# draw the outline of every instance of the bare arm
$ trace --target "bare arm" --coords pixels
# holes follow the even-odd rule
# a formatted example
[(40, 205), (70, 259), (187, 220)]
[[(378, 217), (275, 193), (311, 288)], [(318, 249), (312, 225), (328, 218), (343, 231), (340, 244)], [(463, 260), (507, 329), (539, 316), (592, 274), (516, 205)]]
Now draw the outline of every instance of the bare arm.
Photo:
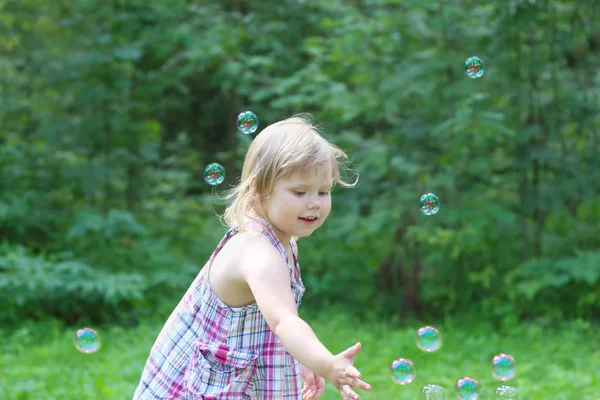
[(288, 352), (298, 361), (319, 376), (326, 376), (332, 362), (333, 355), (319, 340), (308, 324), (298, 316), (297, 309), (292, 291), (288, 268), (281, 256), (270, 244), (258, 239), (253, 242), (252, 251), (245, 260), (243, 268), (244, 277), (250, 288), (258, 305), (268, 324)]

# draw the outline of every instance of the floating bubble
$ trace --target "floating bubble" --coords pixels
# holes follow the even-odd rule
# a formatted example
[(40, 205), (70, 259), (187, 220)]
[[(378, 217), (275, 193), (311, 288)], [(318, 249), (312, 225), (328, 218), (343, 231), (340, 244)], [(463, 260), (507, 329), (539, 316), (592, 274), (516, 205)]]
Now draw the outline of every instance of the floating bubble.
[(493, 376), (497, 379), (503, 381), (507, 381), (515, 377), (516, 371), (516, 363), (515, 359), (511, 356), (507, 354), (499, 354), (494, 356), (491, 363), (491, 371)]
[(416, 376), (416, 370), (411, 360), (400, 358), (392, 362), (391, 368), (393, 380), (400, 385), (404, 385), (412, 383)]
[(421, 393), (421, 400), (446, 400), (447, 396), (446, 392), (444, 388), (438, 385), (433, 384), (429, 384), (422, 387)]
[(417, 331), (416, 338), (415, 336), (417, 346), (422, 350), (428, 352), (434, 352), (438, 350), (441, 346), (441, 337), (437, 329), (430, 326), (426, 326), (421, 328)]
[(225, 176), (225, 170), (219, 163), (213, 163), (208, 165), (205, 169), (204, 174), (204, 178), (206, 182), (213, 186), (221, 184), (224, 180)]
[(469, 57), (465, 62), (465, 67), (464, 67), (466, 75), (473, 79), (480, 78), (484, 73), (485, 69), (483, 61), (477, 57)]
[(77, 331), (74, 337), (75, 346), (80, 352), (87, 353), (91, 353), (95, 352), (99, 349), (100, 345), (99, 338), (97, 332), (90, 328), (82, 328)]
[(477, 380), (469, 377), (465, 377), (460, 379), (456, 383), (456, 391), (457, 395), (460, 400), (478, 400), (481, 388)]
[(509, 386), (504, 386), (504, 385), (497, 388), (495, 393), (494, 396), (493, 400), (519, 400), (519, 394), (517, 389), (513, 387)]
[(255, 132), (258, 127), (258, 120), (257, 116), (253, 113), (249, 111), (245, 111), (240, 114), (237, 118), (237, 126), (238, 130), (244, 134), (251, 134)]
[(426, 215), (433, 215), (437, 213), (440, 207), (440, 203), (438, 197), (432, 193), (428, 193), (421, 196), (419, 204), (420, 210)]

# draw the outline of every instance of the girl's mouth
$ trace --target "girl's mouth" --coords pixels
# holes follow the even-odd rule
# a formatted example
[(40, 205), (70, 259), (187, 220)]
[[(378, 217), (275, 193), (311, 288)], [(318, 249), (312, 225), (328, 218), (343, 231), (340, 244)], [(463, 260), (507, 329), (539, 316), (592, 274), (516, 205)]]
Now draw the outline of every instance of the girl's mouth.
[(311, 224), (315, 223), (318, 219), (318, 218), (311, 219), (303, 218), (300, 217), (299, 219), (303, 222), (307, 224)]

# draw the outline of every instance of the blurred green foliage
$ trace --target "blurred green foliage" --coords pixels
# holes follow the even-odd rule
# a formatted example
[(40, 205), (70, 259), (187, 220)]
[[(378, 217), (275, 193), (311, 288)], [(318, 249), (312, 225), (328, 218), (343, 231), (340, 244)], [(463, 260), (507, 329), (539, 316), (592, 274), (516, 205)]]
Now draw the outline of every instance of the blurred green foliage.
[[(261, 127), (300, 112), (310, 112), (324, 128), (326, 137), (349, 152), (361, 177), (357, 189), (334, 192), (334, 211), (324, 228), (299, 243), (308, 303), (316, 307), (340, 302), (362, 314), (441, 315), (477, 312), (502, 325), (524, 318), (591, 318), (600, 312), (600, 39), (599, 3), (595, 1), (516, 1), (487, 2), (431, 0), (297, 1), (264, 2), (171, 0), (167, 1), (0, 0), (0, 299), (4, 321), (53, 315), (67, 321), (133, 321), (150, 314), (161, 301), (179, 299), (224, 232), (214, 214), (223, 208), (211, 201), (212, 189), (201, 179), (205, 164), (217, 161), (226, 167), (227, 177), (219, 190), (234, 183), (251, 138), (235, 131), (236, 114), (249, 108), (259, 116)], [(420, 215), (416, 204), (424, 192), (435, 192), (441, 200), (441, 210), (434, 218)], [(465, 58), (476, 55), (487, 64), (483, 78), (473, 81), (462, 73)]]

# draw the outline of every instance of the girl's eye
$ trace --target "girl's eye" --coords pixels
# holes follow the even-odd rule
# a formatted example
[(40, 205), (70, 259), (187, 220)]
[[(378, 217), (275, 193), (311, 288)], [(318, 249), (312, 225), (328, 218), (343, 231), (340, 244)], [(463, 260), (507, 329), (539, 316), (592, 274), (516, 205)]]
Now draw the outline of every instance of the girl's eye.
[[(306, 193), (305, 192), (299, 191), (294, 191), (294, 195), (295, 194), (298, 196), (302, 196)], [(319, 195), (324, 196), (326, 196), (330, 193), (325, 191), (326, 192), (319, 192)]]

